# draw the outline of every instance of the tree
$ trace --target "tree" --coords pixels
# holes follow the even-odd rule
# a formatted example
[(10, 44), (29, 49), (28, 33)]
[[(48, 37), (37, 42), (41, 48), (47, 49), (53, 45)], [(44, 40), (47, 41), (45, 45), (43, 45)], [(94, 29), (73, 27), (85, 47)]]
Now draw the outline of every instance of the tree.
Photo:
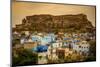
[(88, 57), (87, 57), (85, 61), (95, 61), (96, 59), (96, 41), (95, 40), (91, 40), (89, 41), (90, 47), (90, 53)]
[[(38, 57), (37, 53), (34, 53), (30, 50), (25, 49), (21, 48), (17, 49), (12, 51), (16, 51), (17, 52), (13, 52), (12, 57), (12, 65), (15, 66), (19, 66), (28, 65), (37, 64), (38, 58)], [(16, 57), (16, 55), (17, 55), (17, 56)]]
[(89, 40), (90, 48), (90, 54), (93, 54), (91, 55), (96, 56), (96, 41), (92, 40), (90, 42)]

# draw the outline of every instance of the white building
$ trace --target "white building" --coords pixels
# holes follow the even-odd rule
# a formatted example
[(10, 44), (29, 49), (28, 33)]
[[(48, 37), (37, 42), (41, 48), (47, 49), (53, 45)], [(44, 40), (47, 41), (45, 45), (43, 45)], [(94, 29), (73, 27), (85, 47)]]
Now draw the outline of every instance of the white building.
[(24, 35), (29, 35), (30, 34), (29, 31), (22, 31), (26, 34)]
[(52, 48), (50, 45), (48, 48), (47, 54), (48, 52), (48, 59), (55, 60), (59, 59), (58, 58), (57, 54), (56, 53), (57, 49), (56, 48)]
[(24, 44), (26, 40), (25, 38), (21, 38), (20, 41), (21, 44)]
[(89, 54), (89, 47), (90, 47), (89, 43), (86, 42), (88, 41), (83, 41), (79, 43), (75, 43), (75, 45), (73, 42), (73, 50), (74, 50), (80, 53), (80, 54), (87, 55)]
[(47, 52), (41, 52), (43, 53), (38, 53), (38, 64), (44, 64), (48, 63), (47, 54)]
[(57, 48), (62, 47), (63, 43), (58, 41), (53, 43), (52, 44), (52, 48)]

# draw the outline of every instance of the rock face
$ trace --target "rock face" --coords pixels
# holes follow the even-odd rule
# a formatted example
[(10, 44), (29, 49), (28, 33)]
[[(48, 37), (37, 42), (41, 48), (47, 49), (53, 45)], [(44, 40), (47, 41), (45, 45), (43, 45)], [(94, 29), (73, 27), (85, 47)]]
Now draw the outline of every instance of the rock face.
[(44, 14), (40, 14), (42, 15), (37, 15), (27, 16), (22, 20), (22, 24), (18, 25), (17, 24), (15, 29), (18, 30), (27, 30), (32, 31), (47, 32), (56, 32), (54, 31), (58, 32), (56, 31), (71, 32), (86, 32), (90, 30), (92, 30), (93, 27), (91, 23), (87, 18), (87, 16), (83, 14), (71, 15), (62, 15), (56, 16)]

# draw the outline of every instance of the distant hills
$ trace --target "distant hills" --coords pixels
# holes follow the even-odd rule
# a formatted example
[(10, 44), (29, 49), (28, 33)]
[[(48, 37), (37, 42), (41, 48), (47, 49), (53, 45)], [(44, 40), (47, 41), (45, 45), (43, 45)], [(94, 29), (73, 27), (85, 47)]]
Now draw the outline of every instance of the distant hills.
[(84, 14), (70, 15), (61, 15), (57, 16), (46, 14), (42, 14), (38, 15), (26, 16), (26, 17), (22, 19), (22, 24), (16, 25), (16, 27), (12, 29), (15, 30), (20, 31), (27, 30), (32, 31), (47, 32), (57, 32), (61, 31), (66, 32), (85, 32), (92, 31), (93, 27), (94, 28), (91, 22), (88, 20), (86, 15)]

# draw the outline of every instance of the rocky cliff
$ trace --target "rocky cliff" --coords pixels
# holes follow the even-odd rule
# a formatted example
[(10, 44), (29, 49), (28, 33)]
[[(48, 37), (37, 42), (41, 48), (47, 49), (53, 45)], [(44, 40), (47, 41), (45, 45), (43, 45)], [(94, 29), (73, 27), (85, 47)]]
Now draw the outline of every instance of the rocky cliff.
[(22, 20), (22, 24), (18, 25), (16, 25), (16, 30), (23, 30), (36, 31), (45, 32), (43, 31), (48, 32), (60, 31), (69, 32), (88, 32), (86, 31), (92, 30), (93, 27), (91, 23), (87, 18), (87, 16), (83, 14), (71, 15), (62, 15), (56, 16), (44, 14), (40, 14), (42, 15), (37, 15), (27, 16)]

